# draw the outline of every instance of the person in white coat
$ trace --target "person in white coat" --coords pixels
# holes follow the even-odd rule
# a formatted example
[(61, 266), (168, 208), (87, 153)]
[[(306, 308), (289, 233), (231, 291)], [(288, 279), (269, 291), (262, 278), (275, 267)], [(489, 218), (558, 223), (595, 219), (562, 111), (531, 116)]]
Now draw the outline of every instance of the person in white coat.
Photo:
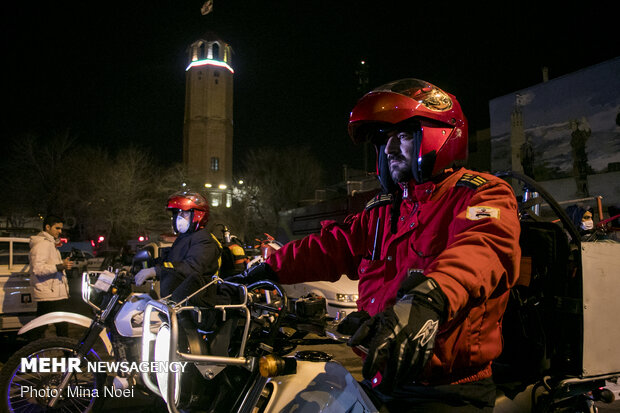
[[(58, 240), (63, 229), (63, 223), (61, 218), (54, 216), (49, 216), (44, 219), (42, 232), (30, 238), (30, 251), (29, 255), (30, 269), (30, 280), (34, 293), (34, 299), (37, 303), (37, 316), (56, 311), (64, 311), (68, 309), (69, 289), (68, 282), (64, 270), (72, 268), (73, 262), (67, 258), (63, 260), (57, 247)], [(56, 323), (56, 336), (68, 336), (68, 323)]]

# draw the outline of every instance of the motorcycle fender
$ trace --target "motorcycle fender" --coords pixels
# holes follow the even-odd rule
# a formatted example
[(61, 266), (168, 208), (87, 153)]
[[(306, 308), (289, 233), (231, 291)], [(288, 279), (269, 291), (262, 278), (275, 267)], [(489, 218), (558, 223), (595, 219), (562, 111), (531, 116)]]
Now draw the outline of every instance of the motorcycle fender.
[[(92, 322), (92, 319), (80, 314), (65, 312), (51, 312), (38, 317), (24, 325), (18, 332), (18, 336), (36, 328), (61, 322), (66, 322), (87, 328), (91, 326)], [(100, 333), (100, 337), (109, 355), (113, 355), (113, 350), (112, 345), (108, 336), (107, 335), (107, 330), (105, 329)]]
[(325, 362), (297, 361), (297, 370), (296, 374), (282, 376), (271, 378), (265, 386), (272, 386), (271, 396), (264, 412), (277, 412), (290, 410), (293, 406), (297, 406), (300, 410), (304, 410), (304, 406), (311, 407), (313, 411), (328, 412), (340, 412), (357, 410), (367, 412), (378, 411), (355, 379), (343, 366), (336, 362)]

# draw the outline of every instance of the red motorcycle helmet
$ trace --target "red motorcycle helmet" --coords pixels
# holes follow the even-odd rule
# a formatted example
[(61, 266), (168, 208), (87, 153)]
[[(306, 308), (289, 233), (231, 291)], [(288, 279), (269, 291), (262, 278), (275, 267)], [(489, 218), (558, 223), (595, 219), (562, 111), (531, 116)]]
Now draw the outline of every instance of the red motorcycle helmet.
[(404, 125), (412, 129), (414, 133), (416, 153), (412, 154), (412, 159), (416, 160), (412, 166), (413, 177), (419, 183), (427, 181), (458, 161), (467, 159), (467, 144), (468, 138), (467, 121), (458, 102), (454, 96), (423, 80), (409, 78), (399, 80), (382, 85), (363, 96), (351, 111), (348, 128), (350, 136), (355, 143), (371, 140), (375, 144), (378, 153), (377, 172), (385, 189), (393, 187), (384, 151), (387, 140), (386, 131)]
[(209, 206), (206, 199), (199, 193), (188, 191), (184, 191), (173, 194), (168, 198), (167, 209), (172, 212), (172, 222), (175, 233), (179, 232), (176, 227), (176, 217), (180, 211), (191, 211), (190, 227), (187, 232), (196, 231), (206, 226), (209, 216)]

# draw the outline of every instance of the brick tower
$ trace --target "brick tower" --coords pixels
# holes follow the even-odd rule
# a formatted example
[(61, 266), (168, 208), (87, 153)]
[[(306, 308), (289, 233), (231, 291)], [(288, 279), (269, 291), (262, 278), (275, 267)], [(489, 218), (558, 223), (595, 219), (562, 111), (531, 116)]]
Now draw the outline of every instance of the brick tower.
[(186, 89), (184, 127), (183, 161), (191, 177), (204, 184), (211, 207), (231, 206), (233, 128), (233, 77), (234, 71), (231, 65), (232, 50), (228, 44), (212, 33), (207, 33), (188, 47), (189, 61), (186, 71)]

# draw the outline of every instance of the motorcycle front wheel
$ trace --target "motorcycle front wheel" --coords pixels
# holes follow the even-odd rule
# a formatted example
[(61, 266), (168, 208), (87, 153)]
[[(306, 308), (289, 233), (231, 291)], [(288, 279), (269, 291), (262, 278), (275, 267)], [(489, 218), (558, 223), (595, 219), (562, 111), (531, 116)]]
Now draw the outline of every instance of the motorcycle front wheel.
[[(104, 379), (101, 375), (87, 371), (87, 361), (93, 362), (99, 360), (93, 354), (89, 353), (78, 362), (81, 372), (75, 371), (71, 374), (68, 384), (62, 393), (58, 389), (65, 372), (48, 368), (49, 372), (40, 372), (22, 371), (22, 359), (26, 360), (46, 358), (59, 360), (76, 357), (78, 342), (72, 339), (63, 337), (55, 337), (37, 340), (23, 347), (10, 357), (4, 365), (0, 374), (0, 394), (2, 398), (0, 411), (19, 413), (34, 412), (57, 412), (78, 413), (89, 412), (94, 409), (99, 399)], [(50, 409), (48, 402), (58, 394), (60, 395), (54, 407)]]

